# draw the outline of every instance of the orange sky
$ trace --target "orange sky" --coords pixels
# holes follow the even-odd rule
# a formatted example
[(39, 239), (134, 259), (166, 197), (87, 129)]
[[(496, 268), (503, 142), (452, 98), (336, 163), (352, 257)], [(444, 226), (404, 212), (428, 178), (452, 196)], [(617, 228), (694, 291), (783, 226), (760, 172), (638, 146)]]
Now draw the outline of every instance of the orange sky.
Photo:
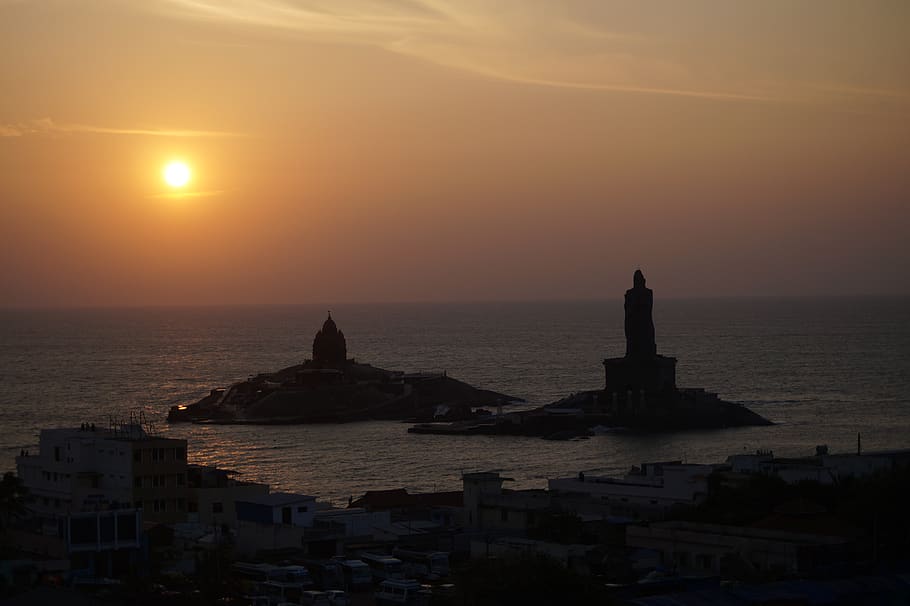
[[(910, 4), (904, 1), (614, 2), (605, 0), (515, 1), (371, 0), (0, 0), (0, 306), (295, 303), (617, 297), (639, 265), (660, 296), (910, 293)], [(174, 157), (190, 163), (195, 177), (182, 197), (169, 196), (160, 171)]]

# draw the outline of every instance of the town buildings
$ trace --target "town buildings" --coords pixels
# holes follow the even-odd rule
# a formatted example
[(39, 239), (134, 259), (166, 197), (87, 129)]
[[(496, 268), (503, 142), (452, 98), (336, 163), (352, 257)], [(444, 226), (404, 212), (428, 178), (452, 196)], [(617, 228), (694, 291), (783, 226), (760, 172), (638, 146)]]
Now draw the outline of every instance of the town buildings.
[[(195, 577), (207, 561), (294, 562), (318, 567), (333, 557), (357, 560), (359, 554), (425, 553), (452, 554), (455, 561), (468, 558), (504, 561), (545, 557), (573, 571), (623, 584), (652, 574), (677, 579), (690, 578), (773, 579), (812, 574), (875, 552), (879, 541), (808, 499), (784, 502), (763, 517), (749, 521), (692, 520), (678, 514), (696, 511), (719, 487), (734, 491), (754, 480), (798, 491), (805, 481), (822, 488), (903, 469), (910, 461), (910, 451), (831, 453), (822, 445), (806, 457), (777, 457), (770, 451), (730, 455), (723, 463), (701, 464), (667, 461), (642, 463), (617, 478), (585, 473), (548, 480), (546, 488), (513, 488), (511, 479), (491, 470), (463, 473), (461, 490), (413, 494), (402, 488), (370, 491), (339, 509), (313, 495), (271, 491), (267, 484), (243, 481), (233, 471), (188, 463), (187, 441), (161, 437), (136, 422), (103, 428), (87, 426), (42, 430), (38, 452), (17, 456), (18, 473), (29, 493), (25, 524), (11, 532), (19, 546), (41, 561), (42, 569), (72, 580), (168, 572)], [(738, 511), (720, 512), (735, 518)]]
[(76, 512), (129, 508), (142, 509), (144, 521), (171, 523), (185, 521), (187, 512), (187, 445), (185, 440), (161, 437), (150, 433), (137, 421), (106, 427), (85, 423), (78, 428), (45, 429), (40, 432), (38, 453), (22, 453), (16, 460), (17, 472), (29, 493), (28, 507), (37, 515), (52, 519)]

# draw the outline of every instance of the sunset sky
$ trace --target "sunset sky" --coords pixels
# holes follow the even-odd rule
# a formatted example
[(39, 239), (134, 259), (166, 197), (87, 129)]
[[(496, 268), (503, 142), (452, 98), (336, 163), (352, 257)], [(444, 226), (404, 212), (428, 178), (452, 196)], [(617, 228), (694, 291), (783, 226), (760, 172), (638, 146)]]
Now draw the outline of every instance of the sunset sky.
[[(910, 294), (910, 1), (735, 1), (483, 0), (0, 0), (0, 307), (551, 299), (619, 297), (639, 266), (659, 296)], [(183, 161), (192, 171), (186, 186), (170, 187), (161, 172), (172, 161)]]

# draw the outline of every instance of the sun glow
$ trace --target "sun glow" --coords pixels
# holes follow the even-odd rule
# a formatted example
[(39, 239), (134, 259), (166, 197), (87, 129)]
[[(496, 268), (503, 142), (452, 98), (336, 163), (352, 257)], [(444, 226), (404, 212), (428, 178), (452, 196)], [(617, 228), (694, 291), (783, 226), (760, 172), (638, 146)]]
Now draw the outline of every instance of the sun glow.
[(174, 161), (166, 165), (163, 171), (163, 177), (165, 182), (170, 186), (174, 188), (179, 188), (184, 186), (190, 181), (191, 173), (189, 166), (183, 162)]

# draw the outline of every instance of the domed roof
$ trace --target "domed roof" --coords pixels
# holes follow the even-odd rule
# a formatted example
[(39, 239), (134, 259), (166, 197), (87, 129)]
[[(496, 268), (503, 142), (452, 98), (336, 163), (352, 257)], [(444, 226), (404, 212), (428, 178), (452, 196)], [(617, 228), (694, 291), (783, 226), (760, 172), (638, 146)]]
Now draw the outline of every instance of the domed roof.
[(313, 361), (320, 365), (330, 367), (338, 367), (345, 364), (346, 360), (346, 341), (343, 332), (338, 329), (329, 311), (328, 316), (322, 327), (315, 336), (313, 344)]
[(331, 316), (331, 312), (328, 312), (328, 317), (324, 323), (322, 327), (322, 332), (326, 334), (333, 333), (337, 332), (337, 327), (334, 321)]

